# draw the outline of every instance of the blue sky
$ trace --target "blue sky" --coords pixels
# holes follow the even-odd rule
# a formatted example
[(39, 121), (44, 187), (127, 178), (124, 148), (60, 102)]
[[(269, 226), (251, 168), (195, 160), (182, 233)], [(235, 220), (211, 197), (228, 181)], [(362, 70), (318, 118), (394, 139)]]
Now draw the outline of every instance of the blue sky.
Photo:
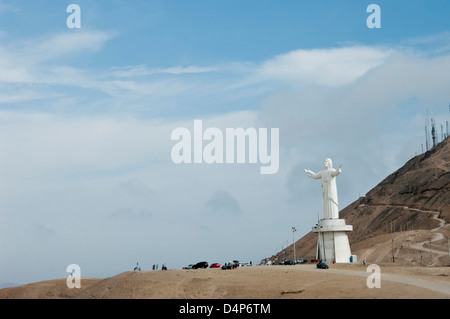
[[(321, 170), (324, 157), (331, 157), (336, 167), (343, 162), (343, 173), (337, 178), (341, 210), (421, 151), (427, 114), (443, 126), (449, 119), (450, 54), (449, 1), (437, 1), (270, 1), (0, 1), (0, 282), (26, 282), (65, 277), (67, 264), (80, 264), (82, 276), (106, 277), (130, 269), (138, 261), (145, 270), (157, 263), (167, 263), (169, 268), (178, 268), (197, 261), (222, 262), (235, 258), (256, 263), (278, 251), (292, 240), (291, 226), (296, 226), (298, 238), (310, 231), (322, 206), (320, 185), (307, 178), (304, 169)], [(280, 168), (276, 175), (260, 175), (259, 164), (175, 165), (171, 159), (171, 131), (179, 127), (192, 129), (194, 119), (202, 119), (205, 127), (274, 127), (280, 129)], [(81, 7), (81, 29), (68, 29), (66, 7), (73, 2)], [(381, 7), (381, 29), (368, 29), (366, 8), (373, 2)]]

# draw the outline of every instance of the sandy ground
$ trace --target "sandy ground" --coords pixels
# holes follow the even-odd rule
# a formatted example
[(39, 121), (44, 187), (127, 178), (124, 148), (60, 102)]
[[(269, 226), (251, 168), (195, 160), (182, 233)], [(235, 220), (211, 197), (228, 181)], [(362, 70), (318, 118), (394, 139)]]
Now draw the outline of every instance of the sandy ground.
[(187, 270), (171, 269), (164, 271), (143, 271), (137, 272), (129, 271), (121, 273), (116, 276), (103, 279), (91, 278), (81, 278), (81, 289), (67, 289), (65, 278), (29, 284), (24, 286), (9, 288), (0, 290), (0, 298), (38, 299), (61, 298), (104, 299), (111, 298), (126, 299), (130, 298), (137, 299), (151, 298), (156, 299), (349, 299), (371, 299), (375, 298), (388, 299), (406, 298), (429, 299), (450, 299), (450, 267), (421, 267), (380, 265), (381, 275), (380, 288), (368, 288), (366, 282), (370, 273), (366, 272), (366, 267), (357, 264), (339, 265), (330, 265), (330, 269), (317, 269), (311, 264), (290, 266), (261, 266), (245, 267), (232, 270), (210, 269)]

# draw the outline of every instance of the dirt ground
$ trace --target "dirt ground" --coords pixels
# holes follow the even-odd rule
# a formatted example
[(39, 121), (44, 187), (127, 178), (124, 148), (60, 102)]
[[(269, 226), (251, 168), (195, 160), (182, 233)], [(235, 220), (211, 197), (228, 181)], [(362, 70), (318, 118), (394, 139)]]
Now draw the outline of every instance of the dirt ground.
[(450, 299), (450, 267), (428, 267), (394, 266), (390, 264), (380, 264), (380, 288), (368, 288), (367, 279), (371, 274), (360, 264), (348, 264), (330, 265), (330, 269), (318, 269), (312, 264), (290, 266), (258, 266), (244, 267), (231, 270), (213, 269), (202, 269), (192, 270), (170, 269), (166, 271), (127, 271), (112, 277), (102, 279), (94, 278), (81, 278), (81, 288), (67, 289), (66, 278), (34, 283), (18, 287), (0, 289), (0, 299), (12, 298), (21, 299), (70, 299), (74, 298), (91, 299), (142, 299), (146, 298), (157, 299), (375, 299), (415, 299)]

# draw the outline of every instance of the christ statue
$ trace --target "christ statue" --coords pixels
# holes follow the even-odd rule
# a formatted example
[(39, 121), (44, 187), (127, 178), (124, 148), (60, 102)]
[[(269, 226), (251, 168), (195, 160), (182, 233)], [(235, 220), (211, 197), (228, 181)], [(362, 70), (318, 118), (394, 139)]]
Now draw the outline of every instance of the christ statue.
[(324, 160), (325, 170), (320, 171), (319, 173), (315, 173), (306, 168), (305, 171), (311, 178), (316, 179), (321, 179), (322, 183), (323, 202), (324, 214), (324, 219), (339, 219), (338, 198), (337, 193), (336, 180), (336, 176), (342, 172), (342, 163), (337, 170), (332, 168), (332, 160), (328, 158)]

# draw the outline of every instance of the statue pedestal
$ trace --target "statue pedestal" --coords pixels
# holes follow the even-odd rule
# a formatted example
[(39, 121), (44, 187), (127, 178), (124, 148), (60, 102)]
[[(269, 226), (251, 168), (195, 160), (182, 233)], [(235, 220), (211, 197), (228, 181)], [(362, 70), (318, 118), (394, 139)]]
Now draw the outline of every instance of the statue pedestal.
[(352, 225), (346, 225), (344, 219), (321, 219), (317, 225), (311, 231), (318, 233), (318, 238), (316, 254), (316, 258), (324, 262), (330, 263), (334, 262), (339, 263), (350, 263), (351, 252), (347, 234), (347, 232), (352, 231), (353, 229)]

